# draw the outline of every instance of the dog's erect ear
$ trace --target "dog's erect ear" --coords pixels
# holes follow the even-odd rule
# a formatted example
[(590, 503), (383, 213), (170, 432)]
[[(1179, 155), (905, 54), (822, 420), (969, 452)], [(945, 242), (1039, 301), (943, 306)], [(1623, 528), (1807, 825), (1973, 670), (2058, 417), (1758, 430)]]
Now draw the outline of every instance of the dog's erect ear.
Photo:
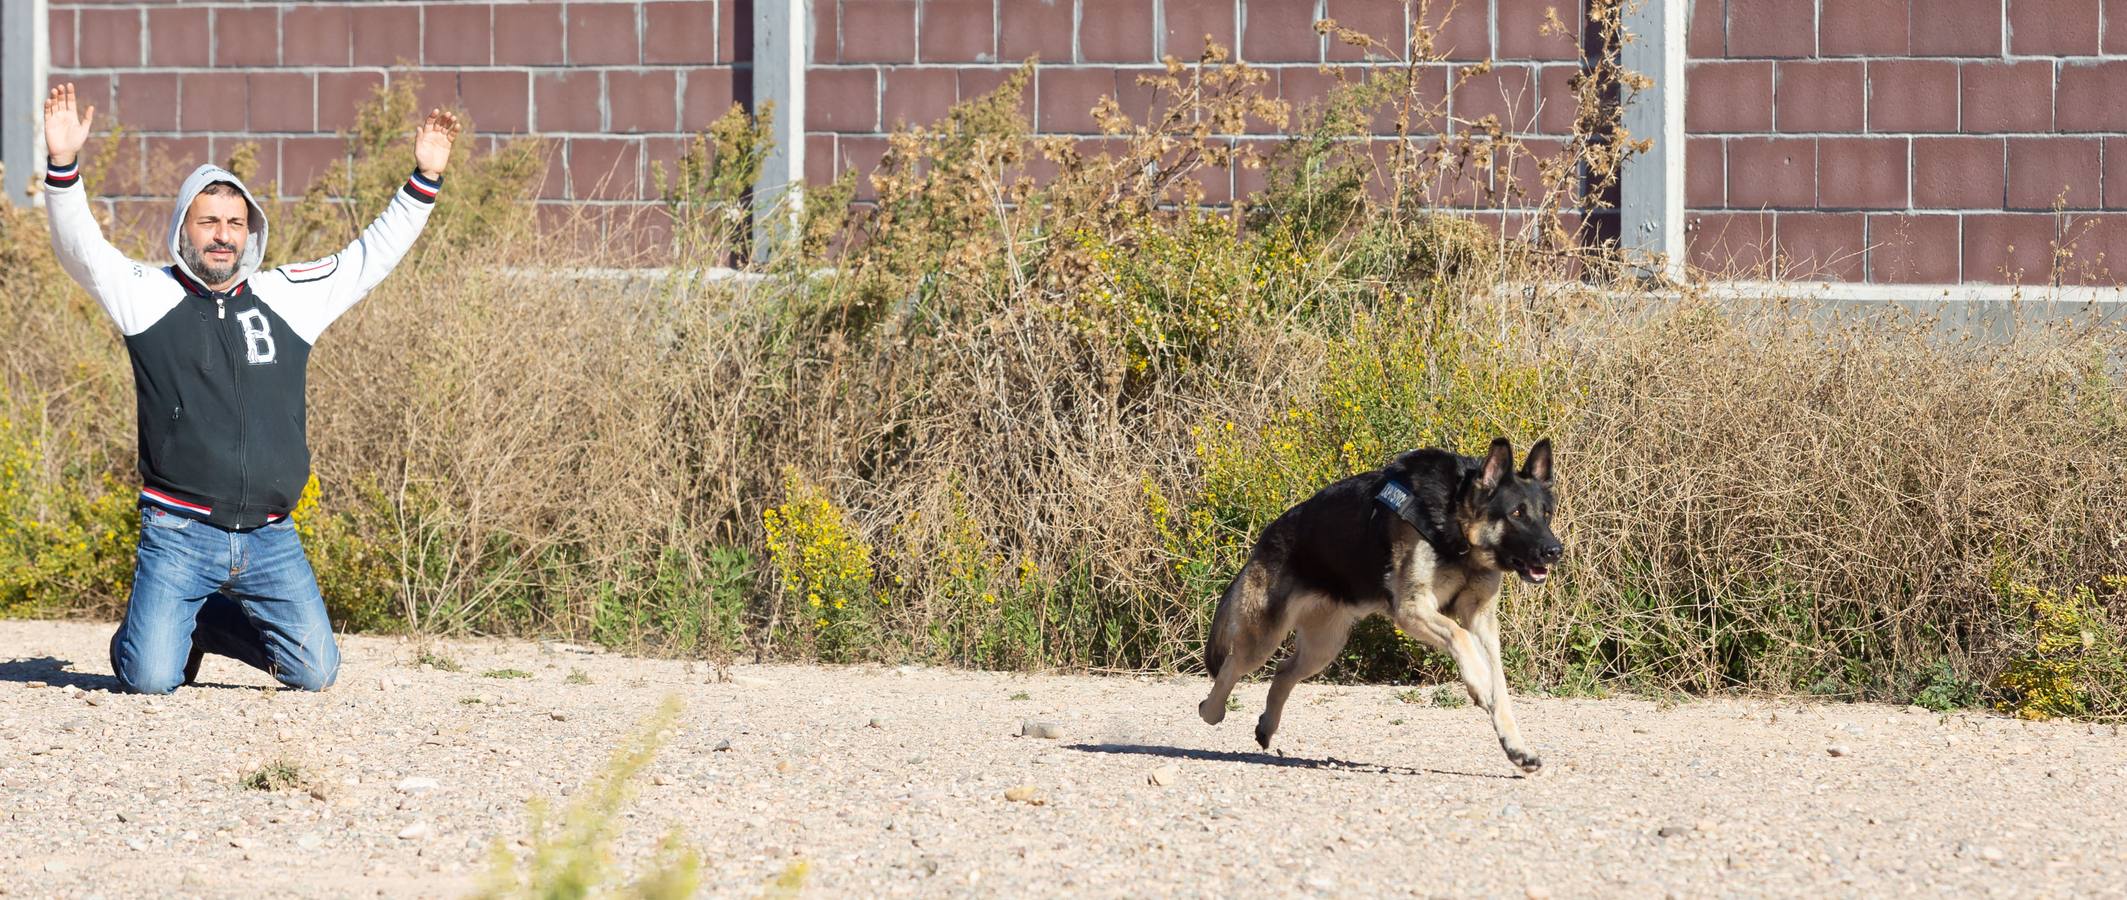
[(1525, 459), (1520, 473), (1521, 477), (1535, 480), (1547, 485), (1552, 481), (1552, 460), (1551, 443), (1548, 438), (1543, 438), (1531, 447)]
[(1499, 487), (1513, 470), (1513, 454), (1511, 443), (1505, 437), (1496, 438), (1491, 444), (1484, 461), (1478, 484), (1480, 490), (1489, 492)]

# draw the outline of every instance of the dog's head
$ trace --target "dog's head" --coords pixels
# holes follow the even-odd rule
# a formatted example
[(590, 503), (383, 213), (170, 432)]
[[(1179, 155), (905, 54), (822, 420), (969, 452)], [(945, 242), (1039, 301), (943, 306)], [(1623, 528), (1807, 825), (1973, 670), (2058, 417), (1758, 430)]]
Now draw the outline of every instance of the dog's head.
[(1477, 474), (1469, 479), (1458, 505), (1457, 520), (1474, 553), (1501, 570), (1512, 570), (1530, 583), (1541, 583), (1549, 576), (1549, 567), (1562, 558), (1565, 549), (1549, 527), (1555, 504), (1552, 491), (1552, 458), (1550, 441), (1544, 438), (1531, 448), (1518, 474), (1514, 469), (1513, 450), (1507, 438), (1494, 439)]

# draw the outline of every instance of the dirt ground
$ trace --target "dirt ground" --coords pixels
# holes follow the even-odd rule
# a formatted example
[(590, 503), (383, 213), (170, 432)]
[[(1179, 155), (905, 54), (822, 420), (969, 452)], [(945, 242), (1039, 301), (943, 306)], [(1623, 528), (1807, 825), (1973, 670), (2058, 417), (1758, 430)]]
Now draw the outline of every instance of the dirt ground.
[[(623, 872), (673, 828), (702, 853), (704, 894), (753, 898), (801, 871), (803, 896), (2127, 896), (2127, 741), (2117, 728), (1879, 706), (1736, 699), (1665, 706), (1638, 700), (1518, 699), (1522, 730), (1548, 766), (1522, 778), (1500, 753), (1483, 714), (1389, 688), (1305, 684), (1295, 692), (1273, 752), (1258, 752), (1251, 735), (1266, 685), (1243, 685), (1240, 710), (1214, 729), (1194, 715), (1205, 679), (1010, 675), (908, 667), (706, 666), (528, 642), (455, 642), (434, 648), (463, 671), (422, 667), (413, 642), (347, 636), (339, 685), (317, 696), (274, 690), (263, 674), (211, 657), (199, 685), (162, 698), (112, 693), (105, 651), (112, 624), (0, 621), (0, 896), (459, 896), (480, 884), (495, 845), (525, 838), (527, 799), (564, 803), (669, 694), (685, 703), (679, 726), (641, 778), (618, 837)], [(282, 791), (245, 787), (244, 776), (277, 759), (292, 763), (302, 785)], [(1021, 736), (1028, 721), (1055, 725), (1056, 738)]]

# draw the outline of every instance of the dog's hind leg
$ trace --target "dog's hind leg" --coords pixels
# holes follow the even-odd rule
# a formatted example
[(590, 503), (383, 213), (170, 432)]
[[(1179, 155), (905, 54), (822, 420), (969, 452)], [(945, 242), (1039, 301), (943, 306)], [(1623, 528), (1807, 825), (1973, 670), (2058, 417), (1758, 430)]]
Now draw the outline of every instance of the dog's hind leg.
[(1526, 772), (1534, 773), (1541, 769), (1542, 761), (1524, 744), (1512, 711), (1500, 650), (1496, 602), (1487, 602), (1469, 618), (1468, 627), (1470, 634), (1478, 640), (1489, 656), (1489, 669), (1484, 674), (1490, 681), (1490, 702), (1486, 707), (1489, 712), (1502, 748), (1512, 763)]
[(1266, 750), (1280, 724), (1283, 707), (1296, 684), (1318, 674), (1332, 662), (1347, 640), (1355, 617), (1337, 601), (1318, 595), (1292, 598), (1292, 605), (1301, 608), (1294, 651), (1281, 663), (1268, 694), (1266, 705), (1257, 725), (1256, 740)]
[(1292, 629), (1291, 607), (1281, 595), (1272, 593), (1267, 578), (1261, 572), (1245, 572), (1222, 602), (1211, 640), (1224, 642), (1211, 692), (1199, 705), (1200, 718), (1215, 726), (1223, 720), (1231, 691), (1240, 678), (1263, 666)]

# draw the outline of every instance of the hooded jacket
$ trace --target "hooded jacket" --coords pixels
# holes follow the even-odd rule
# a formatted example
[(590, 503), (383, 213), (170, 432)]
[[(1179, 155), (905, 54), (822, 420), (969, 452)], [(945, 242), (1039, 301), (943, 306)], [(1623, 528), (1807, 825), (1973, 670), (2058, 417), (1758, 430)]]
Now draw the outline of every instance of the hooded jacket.
[[(46, 202), (55, 252), (64, 269), (98, 301), (123, 333), (134, 373), (142, 502), (229, 529), (250, 530), (289, 514), (309, 477), (305, 391), (309, 350), (327, 326), (381, 281), (411, 247), (426, 223), (441, 184), (414, 174), (381, 215), (337, 255), (259, 273), (269, 232), (264, 211), (235, 175), (214, 165), (200, 166), (182, 185), (171, 220), (168, 248), (173, 264), (157, 268), (129, 259), (105, 239), (80, 184), (77, 164), (46, 171)], [(184, 222), (194, 198), (214, 182), (229, 182), (243, 194), (250, 214), (236, 282), (225, 291), (211, 291), (183, 260)]]

